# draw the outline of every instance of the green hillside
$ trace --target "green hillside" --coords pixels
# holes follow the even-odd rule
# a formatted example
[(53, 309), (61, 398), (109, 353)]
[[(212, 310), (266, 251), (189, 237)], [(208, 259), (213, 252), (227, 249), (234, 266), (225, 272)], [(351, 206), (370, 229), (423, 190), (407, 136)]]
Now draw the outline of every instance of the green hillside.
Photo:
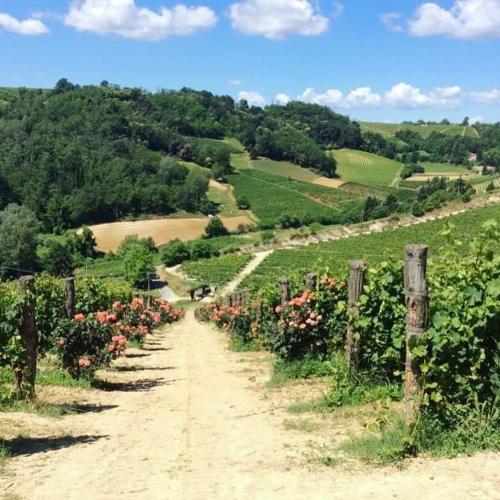
[(265, 260), (245, 281), (242, 286), (251, 288), (255, 290), (270, 282), (277, 282), (279, 276), (312, 270), (317, 266), (328, 266), (333, 274), (343, 275), (347, 271), (348, 261), (356, 259), (363, 259), (371, 265), (383, 260), (393, 258), (402, 258), (404, 246), (413, 243), (426, 244), (430, 246), (430, 256), (441, 247), (448, 239), (442, 233), (450, 222), (455, 226), (455, 234), (462, 239), (466, 240), (479, 233), (484, 222), (490, 219), (496, 219), (500, 224), (500, 204), (488, 207), (475, 209), (450, 217), (407, 227), (403, 227), (378, 233), (362, 235), (346, 239), (321, 243), (293, 249), (287, 249), (276, 251)]
[(427, 137), (433, 132), (441, 133), (452, 136), (479, 137), (479, 134), (475, 128), (470, 126), (465, 126), (457, 124), (439, 124), (427, 125), (405, 124), (381, 123), (361, 122), (360, 124), (363, 132), (368, 131), (378, 133), (387, 138), (393, 137), (399, 130), (411, 130), (417, 132), (423, 137)]
[(400, 163), (371, 153), (349, 149), (339, 149), (331, 152), (337, 161), (337, 172), (342, 180), (346, 182), (353, 182), (370, 186), (387, 186), (391, 185), (398, 175), (402, 167)]

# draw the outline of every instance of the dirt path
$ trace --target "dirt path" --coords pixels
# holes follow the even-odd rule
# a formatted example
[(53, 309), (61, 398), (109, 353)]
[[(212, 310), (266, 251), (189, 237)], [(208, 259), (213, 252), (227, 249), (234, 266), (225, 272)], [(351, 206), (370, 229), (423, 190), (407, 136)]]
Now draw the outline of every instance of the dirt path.
[(272, 254), (274, 250), (269, 250), (254, 253), (253, 258), (244, 269), (241, 270), (236, 277), (223, 288), (220, 295), (224, 296), (235, 291), (246, 276), (250, 275), (268, 256)]
[(145, 350), (119, 362), (116, 371), (110, 373), (110, 390), (91, 393), (95, 406), (94, 411), (65, 417), (57, 421), (18, 414), (3, 415), (15, 422), (31, 417), (33, 426), (49, 426), (45, 437), (21, 447), (0, 482), (0, 496), (7, 498), (66, 500), (86, 498), (105, 499), (123, 498), (128, 499), (367, 499), (406, 498), (410, 491), (412, 499), (443, 499), (500, 498), (500, 456), (480, 455), (473, 458), (435, 462), (417, 461), (404, 470), (366, 468), (350, 470), (307, 465), (303, 453), (307, 437), (283, 427), (283, 418), (287, 415), (275, 398), (268, 398), (256, 379), (262, 376), (262, 368), (256, 369), (245, 355), (228, 352), (224, 335), (196, 322), (191, 311), (185, 320), (150, 341)]

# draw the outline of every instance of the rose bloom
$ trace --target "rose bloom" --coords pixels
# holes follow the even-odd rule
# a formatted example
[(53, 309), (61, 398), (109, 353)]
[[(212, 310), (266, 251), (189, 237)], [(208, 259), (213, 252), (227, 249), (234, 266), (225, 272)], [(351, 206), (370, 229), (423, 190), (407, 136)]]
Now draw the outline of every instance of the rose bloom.
[(74, 320), (77, 321), (81, 321), (85, 320), (85, 316), (83, 314), (79, 313), (74, 316)]
[(115, 348), (114, 344), (109, 344), (108, 346), (108, 350), (109, 352), (113, 352), (115, 349)]

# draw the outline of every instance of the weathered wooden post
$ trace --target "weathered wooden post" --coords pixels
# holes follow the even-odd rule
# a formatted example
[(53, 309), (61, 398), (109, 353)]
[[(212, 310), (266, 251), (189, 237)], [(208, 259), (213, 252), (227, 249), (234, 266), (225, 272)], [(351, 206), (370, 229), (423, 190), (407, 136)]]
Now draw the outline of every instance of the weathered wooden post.
[(406, 320), (406, 352), (405, 375), (405, 422), (410, 425), (415, 422), (418, 415), (422, 393), (419, 377), (420, 373), (418, 362), (412, 357), (411, 350), (418, 338), (423, 335), (427, 327), (428, 313), (428, 297), (426, 276), (428, 247), (423, 245), (408, 245), (406, 249), (404, 267), (404, 274), (405, 296), (407, 313)]
[(348, 284), (348, 306), (350, 317), (348, 321), (345, 350), (347, 362), (350, 369), (356, 369), (358, 359), (358, 341), (353, 323), (353, 320), (357, 319), (358, 315), (358, 301), (363, 291), (365, 275), (365, 266), (363, 261), (359, 260), (355, 260), (350, 263), (350, 274)]
[(20, 333), (21, 341), (24, 351), (14, 368), (16, 390), (19, 397), (33, 397), (35, 393), (35, 383), (37, 367), (37, 354), (39, 341), (35, 318), (36, 310), (36, 297), (35, 276), (24, 276), (20, 278), (20, 291), (22, 299)]
[(233, 307), (233, 294), (229, 293), (226, 297), (226, 302), (227, 306), (232, 307)]
[(290, 300), (291, 299), (290, 286), (289, 280), (285, 277), (281, 277), (279, 281), (280, 292), (281, 302), (282, 307), (287, 307)]
[(314, 273), (308, 273), (305, 279), (306, 288), (311, 291), (315, 290), (317, 285), (317, 275)]
[(65, 305), (66, 315), (69, 320), (73, 319), (75, 314), (75, 277), (68, 277), (65, 281)]

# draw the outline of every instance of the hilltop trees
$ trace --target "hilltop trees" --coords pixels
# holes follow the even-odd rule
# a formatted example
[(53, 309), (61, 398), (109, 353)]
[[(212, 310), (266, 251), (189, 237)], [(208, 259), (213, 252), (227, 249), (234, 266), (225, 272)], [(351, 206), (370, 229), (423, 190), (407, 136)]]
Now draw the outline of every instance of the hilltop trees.
[(13, 275), (20, 269), (29, 271), (36, 270), (38, 265), (36, 252), (37, 242), (40, 226), (39, 222), (33, 212), (27, 208), (14, 204), (9, 204), (4, 210), (0, 212), (0, 278)]

